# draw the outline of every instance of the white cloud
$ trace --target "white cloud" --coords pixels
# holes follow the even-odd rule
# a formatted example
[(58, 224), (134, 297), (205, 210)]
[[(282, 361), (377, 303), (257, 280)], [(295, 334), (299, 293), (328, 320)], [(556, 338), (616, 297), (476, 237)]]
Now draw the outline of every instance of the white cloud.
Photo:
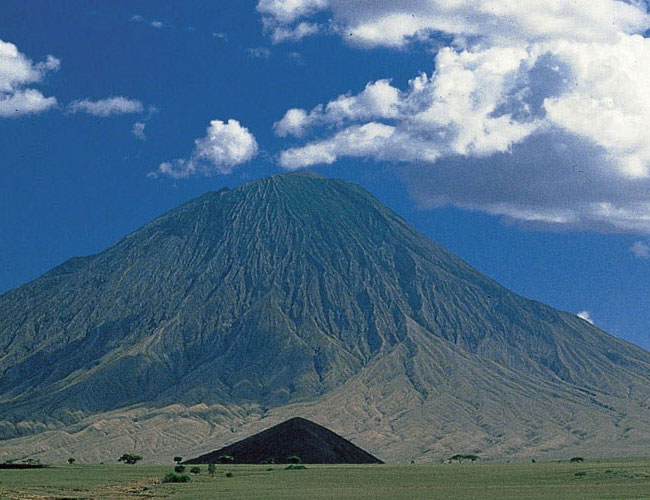
[(253, 135), (236, 120), (231, 119), (226, 123), (219, 120), (213, 120), (207, 129), (206, 136), (195, 140), (194, 151), (189, 159), (180, 159), (162, 163), (157, 171), (150, 174), (153, 178), (163, 174), (175, 178), (187, 178), (197, 175), (207, 176), (217, 174), (227, 175), (233, 172), (234, 168), (251, 160), (257, 155), (258, 145)]
[(44, 62), (35, 63), (20, 52), (14, 44), (0, 40), (0, 117), (15, 117), (44, 111), (56, 106), (57, 100), (53, 97), (45, 97), (40, 91), (26, 86), (41, 82), (47, 73), (58, 70), (60, 66), (60, 60), (52, 56), (48, 56)]
[(248, 56), (252, 58), (263, 59), (269, 59), (271, 55), (271, 50), (265, 47), (256, 47), (247, 49)]
[[(497, 113), (499, 101), (503, 93), (510, 91), (517, 81), (521, 67), (529, 57), (528, 51), (520, 49), (497, 48), (477, 53), (467, 52), (458, 53), (446, 48), (438, 54), (435, 74), (430, 78), (426, 75), (421, 75), (410, 81), (408, 89), (401, 91), (385, 80), (369, 83), (360, 94), (341, 96), (324, 106), (318, 106), (308, 113), (298, 109), (291, 110), (274, 127), (277, 134), (301, 136), (311, 127), (322, 125), (343, 126), (350, 122), (364, 122), (368, 120), (385, 120), (395, 125), (399, 139), (387, 142), (375, 141), (376, 151), (371, 151), (366, 143), (359, 143), (359, 151), (354, 152), (354, 142), (339, 141), (339, 134), (333, 140), (318, 143), (319, 150), (327, 143), (332, 156), (370, 156), (374, 158), (393, 158), (397, 161), (411, 161), (415, 160), (434, 161), (443, 155), (458, 154), (480, 156), (507, 151), (513, 142), (518, 142), (532, 133), (538, 125), (536, 120), (516, 121), (511, 112)], [(291, 158), (303, 158), (302, 168), (318, 163), (317, 156), (298, 154), (301, 148), (294, 148)], [(407, 145), (412, 145), (415, 149), (408, 153), (404, 150)], [(399, 149), (392, 154), (388, 149), (392, 147)], [(336, 145), (342, 145), (341, 151), (335, 151)]]
[(582, 311), (578, 313), (577, 316), (582, 319), (593, 325), (595, 323), (594, 322), (591, 316), (590, 312), (586, 311)]
[(384, 46), (401, 47), (416, 39), (425, 39), (437, 33), (444, 33), (454, 37), (457, 44), (465, 44), (477, 39), (488, 45), (507, 45), (545, 41), (563, 38), (575, 41), (609, 41), (620, 32), (642, 32), (650, 26), (650, 20), (644, 8), (637, 4), (631, 4), (616, 0), (537, 0), (533, 3), (519, 0), (414, 0), (402, 3), (391, 0), (260, 0), (257, 7), (271, 33), (279, 29), (291, 30), (298, 24), (306, 22), (316, 13), (328, 13), (332, 27), (349, 41), (368, 46)]
[[(356, 95), (346, 94), (309, 110), (292, 108), (273, 126), (277, 135), (304, 139), (280, 155), (281, 164), (290, 170), (349, 157), (401, 162), (412, 193), (423, 207), (454, 205), (526, 222), (603, 230), (650, 233), (650, 128), (650, 40), (641, 35), (650, 25), (650, 17), (641, 3), (612, 0), (594, 0), (522, 2), (518, 0), (416, 0), (400, 3), (387, 0), (332, 0), (320, 2), (280, 1), (258, 3), (266, 24), (276, 29), (292, 29), (302, 22), (311, 22), (314, 14), (330, 16), (329, 29), (360, 45), (408, 48), (408, 44), (442, 32), (454, 41), (437, 52), (433, 73), (415, 76), (406, 88), (397, 88), (387, 79), (369, 83)], [(385, 132), (371, 141), (351, 139), (379, 130)]]
[(158, 20), (148, 19), (141, 15), (135, 15), (130, 18), (130, 22), (133, 22), (147, 25), (156, 29), (162, 29), (168, 26), (161, 21)]
[(325, 9), (328, 5), (328, 0), (260, 0), (257, 6), (257, 10), (262, 13), (265, 17), (269, 18), (276, 22), (284, 24), (291, 23), (298, 19)]
[(324, 30), (320, 25), (314, 23), (302, 22), (293, 27), (288, 27), (282, 26), (276, 27), (272, 30), (271, 37), (273, 43), (279, 43), (287, 41), (291, 41), (295, 42), (309, 36), (312, 36)]
[(132, 128), (132, 134), (137, 138), (141, 140), (146, 140), (145, 130), (146, 126), (146, 122), (141, 121), (134, 123), (134, 124)]
[(73, 113), (77, 113), (82, 112), (97, 116), (104, 117), (112, 115), (139, 113), (144, 112), (144, 106), (140, 101), (120, 96), (94, 101), (88, 99), (78, 100), (74, 101), (68, 105), (68, 112)]
[(647, 244), (641, 241), (636, 241), (629, 250), (638, 258), (641, 259), (650, 259), (650, 245)]
[(386, 80), (381, 80), (376, 82), (372, 82), (367, 85), (363, 92), (355, 96), (348, 94), (340, 96), (325, 106), (319, 105), (310, 112), (300, 109), (290, 109), (282, 119), (274, 125), (274, 130), (279, 136), (284, 137), (291, 135), (299, 137), (303, 135), (307, 129), (318, 125), (335, 124), (341, 124), (347, 121), (397, 118), (400, 94), (399, 90), (391, 86), (390, 81)]

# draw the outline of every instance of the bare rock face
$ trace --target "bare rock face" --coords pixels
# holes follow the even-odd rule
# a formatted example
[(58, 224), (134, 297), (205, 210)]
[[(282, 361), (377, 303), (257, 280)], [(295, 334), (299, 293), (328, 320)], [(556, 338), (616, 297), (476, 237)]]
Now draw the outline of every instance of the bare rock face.
[(313, 464), (382, 464), (382, 461), (326, 428), (303, 418), (295, 417), (231, 445), (184, 462), (188, 464), (202, 464), (219, 463), (220, 459), (225, 456), (232, 457), (232, 463), (238, 464), (285, 463), (292, 463), (291, 457), (297, 457), (302, 463)]
[(489, 453), (495, 456), (543, 456), (574, 449), (620, 455), (641, 453), (649, 433), (650, 353), (613, 337), (577, 317), (521, 297), (500, 286), (419, 233), (359, 186), (311, 175), (287, 174), (258, 180), (232, 190), (208, 193), (163, 215), (98, 255), (72, 259), (32, 282), (0, 296), (0, 438), (4, 440), (0, 458), (18, 454), (54, 459), (74, 454), (92, 460), (108, 459), (134, 443), (148, 452), (151, 461), (186, 450), (201, 452), (207, 436), (221, 445), (297, 414), (313, 417), (387, 460), (430, 459), (448, 451)]

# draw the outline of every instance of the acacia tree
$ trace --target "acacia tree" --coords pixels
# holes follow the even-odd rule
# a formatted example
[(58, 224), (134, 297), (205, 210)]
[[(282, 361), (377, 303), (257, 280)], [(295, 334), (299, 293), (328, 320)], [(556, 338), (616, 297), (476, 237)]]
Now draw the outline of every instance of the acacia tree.
[(125, 462), (123, 463), (128, 464), (132, 465), (135, 464), (143, 458), (142, 456), (135, 454), (128, 454), (124, 453), (118, 460), (118, 462)]

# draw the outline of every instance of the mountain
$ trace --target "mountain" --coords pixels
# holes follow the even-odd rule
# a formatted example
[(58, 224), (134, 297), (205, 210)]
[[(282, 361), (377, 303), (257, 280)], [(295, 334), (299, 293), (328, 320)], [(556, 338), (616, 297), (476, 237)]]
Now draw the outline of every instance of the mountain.
[(314, 464), (382, 464), (380, 460), (356, 446), (352, 443), (324, 427), (302, 418), (296, 417), (279, 424), (231, 445), (184, 462), (188, 464), (195, 464), (218, 463), (221, 456), (231, 456), (235, 464), (290, 463), (289, 457), (298, 456), (303, 463)]
[(512, 293), (418, 232), (361, 187), (338, 180), (302, 173), (271, 176), (234, 189), (211, 192), (168, 212), (97, 255), (72, 259), (33, 281), (0, 297), (0, 459), (31, 456), (50, 461), (74, 455), (80, 460), (108, 460), (134, 448), (152, 462), (179, 454), (193, 457), (299, 414), (320, 422), (387, 461), (428, 460), (466, 452), (495, 457), (555, 456), (570, 453), (621, 455), (646, 453), (650, 440), (650, 353), (605, 333), (581, 319)]

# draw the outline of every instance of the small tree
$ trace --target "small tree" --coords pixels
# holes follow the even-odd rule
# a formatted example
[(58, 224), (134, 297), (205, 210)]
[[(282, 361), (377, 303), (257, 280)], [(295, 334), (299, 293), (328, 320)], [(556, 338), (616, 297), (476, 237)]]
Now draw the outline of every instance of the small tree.
[(177, 473), (181, 473), (185, 472), (186, 468), (185, 466), (179, 464), (174, 467), (174, 471)]
[(582, 457), (577, 456), (570, 459), (570, 463), (580, 463), (584, 462), (584, 458)]
[(234, 458), (232, 456), (228, 455), (222, 455), (218, 457), (219, 462), (222, 464), (228, 464), (233, 462), (234, 460)]
[(71, 465), (75, 463), (76, 459), (72, 457), (70, 457), (69, 459), (68, 457), (67, 463)]
[(214, 479), (214, 477), (216, 473), (216, 466), (214, 463), (210, 463), (208, 466), (208, 472)]
[(286, 458), (289, 463), (295, 464), (299, 464), (303, 462), (302, 461), (300, 457), (296, 455), (292, 455)]
[(192, 474), (200, 474), (201, 472), (201, 468), (197, 466), (193, 467), (192, 467), (189, 472)]
[(118, 460), (118, 462), (123, 462), (126, 464), (134, 465), (135, 464), (143, 458), (142, 456), (135, 454), (128, 454), (124, 453)]
[(173, 459), (173, 460), (177, 465), (180, 464), (181, 461), (182, 463), (183, 457), (179, 456), (175, 456)]

